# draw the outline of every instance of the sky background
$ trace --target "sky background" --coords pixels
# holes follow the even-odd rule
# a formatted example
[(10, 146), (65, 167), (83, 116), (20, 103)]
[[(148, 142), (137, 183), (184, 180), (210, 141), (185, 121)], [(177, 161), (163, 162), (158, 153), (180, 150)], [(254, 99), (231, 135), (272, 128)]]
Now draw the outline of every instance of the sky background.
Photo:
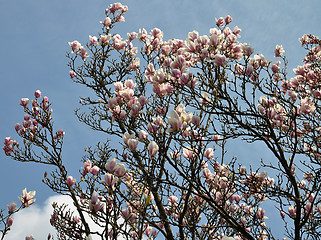
[[(113, 2), (100, 0), (14, 0), (8, 1), (0, 0), (1, 11), (0, 20), (1, 37), (0, 42), (1, 48), (0, 69), (1, 82), (0, 93), (0, 109), (1, 113), (0, 138), (3, 139), (8, 136), (18, 139), (14, 129), (14, 124), (23, 120), (23, 109), (19, 104), (22, 97), (33, 98), (34, 91), (38, 89), (52, 101), (53, 115), (56, 129), (63, 128), (66, 132), (64, 148), (64, 161), (70, 172), (76, 174), (81, 165), (80, 160), (86, 146), (95, 145), (103, 136), (95, 133), (77, 121), (73, 111), (78, 106), (79, 96), (87, 96), (89, 90), (73, 83), (70, 79), (65, 55), (70, 49), (68, 41), (78, 40), (83, 44), (88, 41), (88, 35), (97, 35), (101, 28), (100, 22), (105, 19), (104, 10)], [(127, 22), (118, 24), (118, 30), (121, 35), (144, 28), (149, 31), (156, 26), (164, 31), (164, 39), (176, 38), (185, 39), (189, 31), (197, 30), (201, 35), (209, 33), (209, 29), (215, 26), (215, 19), (228, 14), (233, 17), (232, 27), (237, 26), (242, 29), (240, 41), (249, 43), (255, 49), (255, 53), (262, 53), (268, 60), (273, 60), (275, 44), (283, 45), (289, 64), (289, 74), (293, 75), (292, 68), (300, 64), (305, 53), (297, 39), (305, 33), (321, 36), (321, 1), (317, 0), (264, 0), (231, 0), (227, 1), (209, 0), (128, 0), (121, 3), (128, 5), (129, 10), (125, 16)], [(49, 230), (47, 226), (49, 224), (50, 204), (54, 200), (53, 193), (40, 181), (48, 167), (32, 163), (20, 163), (9, 159), (1, 150), (0, 155), (1, 166), (0, 171), (0, 208), (6, 208), (11, 201), (17, 201), (22, 189), (37, 190), (37, 204), (16, 217), (12, 232), (7, 239), (23, 239), (28, 234), (32, 233), (36, 239), (45, 239)], [(233, 146), (233, 155), (237, 155), (240, 160), (257, 164), (260, 157), (266, 158), (270, 157), (258, 145), (245, 149), (239, 144)]]

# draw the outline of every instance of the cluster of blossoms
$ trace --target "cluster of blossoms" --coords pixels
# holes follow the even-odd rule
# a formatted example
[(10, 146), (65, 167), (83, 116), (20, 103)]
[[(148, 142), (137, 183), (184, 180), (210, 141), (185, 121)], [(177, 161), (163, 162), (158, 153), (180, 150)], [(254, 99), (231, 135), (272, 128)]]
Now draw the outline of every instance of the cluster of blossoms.
[(142, 111), (144, 106), (147, 102), (146, 98), (143, 96), (138, 97), (134, 95), (134, 89), (136, 85), (131, 79), (127, 79), (124, 84), (122, 82), (118, 82), (114, 83), (115, 91), (115, 97), (109, 98), (107, 106), (112, 114), (113, 120), (118, 119), (124, 120), (129, 116), (135, 118), (139, 117), (139, 116)]
[(169, 116), (168, 118), (168, 122), (170, 126), (167, 130), (168, 132), (173, 133), (181, 132), (182, 130), (182, 135), (185, 137), (189, 137), (191, 134), (196, 137), (198, 134), (197, 130), (195, 129), (192, 130), (193, 127), (199, 127), (200, 125), (201, 120), (199, 116), (195, 115), (192, 113), (187, 113), (183, 104), (179, 104), (176, 108), (171, 111)]
[(1, 229), (2, 236), (0, 237), (4, 238), (8, 231), (9, 232), (14, 221), (13, 214), (17, 213), (19, 211), (23, 208), (28, 207), (33, 204), (36, 200), (34, 197), (36, 192), (35, 191), (27, 192), (27, 190), (25, 189), (22, 191), (23, 195), (19, 197), (19, 198), (21, 202), (21, 206), (19, 207), (17, 207), (17, 203), (13, 201), (8, 205), (8, 214), (6, 215), (3, 214), (4, 212), (3, 208), (0, 212), (0, 225), (4, 224), (4, 229)]
[[(31, 141), (33, 141), (35, 137), (40, 131), (41, 129), (47, 127), (51, 120), (52, 109), (49, 109), (50, 104), (49, 102), (49, 98), (45, 96), (38, 102), (41, 97), (41, 90), (36, 90), (34, 94), (36, 98), (32, 102), (31, 108), (27, 107), (30, 102), (29, 98), (21, 98), (20, 104), (24, 109), (26, 113), (24, 116), (22, 123), (16, 123), (14, 127), (17, 133), (22, 136)], [(7, 155), (11, 155), (15, 147), (19, 147), (19, 143), (6, 136), (3, 149)], [(65, 134), (64, 130), (60, 129), (53, 135), (53, 139), (58, 139), (62, 138)]]
[[(261, 236), (264, 236), (265, 225), (264, 220), (266, 218), (264, 209), (255, 205), (257, 204), (252, 205), (246, 203), (247, 199), (251, 199), (253, 196), (259, 203), (268, 199), (261, 193), (267, 188), (272, 187), (275, 182), (273, 178), (267, 177), (267, 172), (264, 171), (260, 174), (252, 172), (250, 174), (246, 175), (246, 168), (243, 166), (239, 168), (239, 172), (240, 176), (245, 176), (238, 179), (234, 176), (234, 182), (229, 179), (232, 177), (233, 172), (230, 171), (229, 166), (222, 165), (217, 162), (214, 165), (214, 172), (211, 172), (206, 163), (203, 164), (203, 176), (213, 199), (217, 204), (222, 205), (225, 209), (231, 213), (241, 217), (239, 219), (240, 224), (245, 227), (246, 231), (250, 231), (251, 227), (246, 225), (254, 219), (260, 220), (262, 231)], [(238, 181), (247, 190), (244, 190), (243, 194), (238, 194), (236, 188)], [(209, 151), (212, 155), (212, 149), (207, 149), (204, 155), (208, 155)], [(240, 236), (234, 239), (241, 239)], [(209, 229), (208, 225), (206, 229)]]
[(112, 187), (117, 181), (118, 183), (119, 178), (121, 178), (125, 176), (127, 172), (127, 170), (124, 164), (117, 162), (116, 158), (111, 158), (105, 165), (105, 169), (109, 172), (105, 174), (104, 178), (107, 185), (107, 186)]
[(11, 154), (14, 150), (14, 149), (15, 146), (19, 146), (19, 144), (16, 140), (12, 140), (11, 137), (6, 137), (4, 143), (3, 149), (6, 155), (9, 155), (7, 156), (11, 155)]
[[(128, 172), (124, 180), (127, 188), (131, 191), (131, 201), (126, 203), (126, 207), (121, 210), (122, 216), (129, 225), (133, 230), (129, 234), (135, 239), (140, 239), (139, 235), (140, 236), (145, 236), (149, 239), (155, 239), (158, 233), (158, 230), (146, 223), (141, 227), (136, 228), (140, 223), (140, 215), (148, 209), (152, 212), (157, 212), (157, 205), (153, 204), (154, 198), (153, 194), (144, 186), (134, 179), (134, 172)], [(164, 225), (160, 220), (156, 224), (159, 229), (163, 229)]]
[(257, 105), (257, 107), (260, 113), (267, 116), (269, 118), (270, 122), (274, 127), (278, 127), (285, 131), (289, 129), (288, 123), (286, 121), (287, 117), (287, 113), (285, 109), (281, 105), (277, 103), (277, 99), (276, 98), (268, 99), (264, 96), (263, 96), (259, 99), (261, 103)]
[(85, 48), (76, 40), (72, 42), (68, 42), (68, 43), (72, 49), (72, 53), (74, 53), (78, 55), (84, 60), (87, 58), (85, 57), (89, 57), (89, 54), (87, 52), (86, 48)]
[[(229, 28), (232, 19), (229, 15), (216, 19), (216, 27), (210, 29), (208, 35), (201, 35), (196, 31), (189, 32), (185, 40), (175, 39), (165, 41), (161, 30), (157, 28), (128, 33), (126, 38), (112, 31), (116, 23), (125, 21), (124, 15), (128, 8), (120, 3), (113, 3), (105, 10), (106, 18), (102, 21), (103, 33), (96, 36), (90, 35), (86, 50), (78, 41), (69, 42), (73, 55), (67, 55), (70, 60), (70, 77), (75, 81), (93, 89), (99, 99), (83, 98), (85, 105), (89, 105), (90, 114), (85, 113), (77, 114), (80, 120), (91, 127), (118, 139), (122, 149), (107, 144), (98, 144), (96, 148), (88, 151), (80, 173), (80, 181), (69, 175), (61, 160), (61, 147), (65, 133), (62, 129), (54, 131), (52, 126), (50, 104), (47, 97), (41, 98), (41, 92), (37, 90), (30, 110), (28, 106), (30, 100), (26, 98), (20, 100), (25, 112), (23, 123), (15, 124), (15, 129), (24, 140), (24, 145), (29, 147), (38, 146), (48, 153), (43, 161), (37, 158), (30, 161), (49, 163), (59, 168), (49, 176), (45, 175), (44, 182), (55, 191), (65, 193), (73, 199), (78, 216), (74, 216), (65, 206), (54, 205), (54, 211), (50, 221), (66, 239), (91, 239), (91, 234), (104, 238), (118, 239), (123, 234), (134, 239), (155, 239), (159, 234), (168, 239), (175, 239), (173, 232), (180, 238), (192, 238), (223, 240), (262, 239), (273, 239), (272, 233), (266, 225), (266, 210), (262, 206), (263, 201), (272, 200), (278, 203), (281, 216), (287, 226), (287, 220), (294, 220), (296, 239), (300, 239), (297, 232), (318, 228), (321, 217), (321, 201), (315, 189), (319, 189), (320, 142), (321, 129), (319, 125), (320, 111), (318, 106), (321, 95), (320, 73), (321, 43), (318, 38), (306, 35), (302, 37), (301, 43), (309, 52), (304, 60), (304, 65), (294, 69), (295, 77), (288, 80), (281, 61), (286, 65), (283, 46), (277, 45), (273, 54), (280, 59), (271, 63), (261, 54), (253, 55), (254, 50), (249, 44), (239, 42), (241, 28)], [(241, 137), (250, 142), (260, 140), (265, 143), (277, 159), (278, 163), (269, 167), (277, 172), (278, 184), (264, 171), (247, 171), (245, 166), (234, 167), (240, 163), (236, 158), (227, 164), (225, 146), (227, 140)], [(3, 149), (7, 155), (24, 156), (17, 142), (7, 136)], [(34, 203), (34, 192), (24, 192), (20, 199), (24, 208)], [(101, 232), (92, 230), (85, 217), (86, 213), (98, 225), (105, 229)], [(9, 214), (15, 212), (16, 204), (9, 205)], [(297, 161), (297, 154), (305, 155), (306, 159)], [(8, 217), (7, 226), (12, 226), (13, 218)], [(221, 154), (215, 150), (212, 144), (222, 149)], [(82, 66), (76, 66), (80, 57)], [(140, 50), (135, 44), (136, 40), (141, 46)]]

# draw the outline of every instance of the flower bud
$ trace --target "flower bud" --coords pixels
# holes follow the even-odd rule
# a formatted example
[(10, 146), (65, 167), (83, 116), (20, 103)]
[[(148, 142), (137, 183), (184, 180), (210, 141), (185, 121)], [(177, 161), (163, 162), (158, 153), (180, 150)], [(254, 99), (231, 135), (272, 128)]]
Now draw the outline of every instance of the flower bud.
[(151, 158), (154, 158), (156, 156), (159, 149), (159, 147), (155, 141), (151, 141), (148, 146), (148, 152)]
[(99, 171), (100, 170), (98, 166), (95, 166), (90, 169), (90, 173), (93, 173), (91, 174), (96, 175)]
[(105, 165), (105, 169), (109, 172), (113, 173), (114, 172), (116, 168), (117, 162), (116, 158), (113, 158), (109, 160)]
[(17, 206), (17, 203), (13, 201), (14, 202), (11, 202), (8, 206), (8, 210), (10, 214), (14, 212)]
[(75, 180), (72, 176), (68, 176), (68, 177), (66, 181), (67, 185), (70, 187), (76, 182), (76, 178)]
[(115, 172), (115, 175), (118, 177), (122, 177), (126, 174), (127, 170), (124, 164), (117, 164)]
[(36, 98), (40, 98), (41, 96), (41, 91), (40, 90), (36, 90), (35, 92), (35, 96)]

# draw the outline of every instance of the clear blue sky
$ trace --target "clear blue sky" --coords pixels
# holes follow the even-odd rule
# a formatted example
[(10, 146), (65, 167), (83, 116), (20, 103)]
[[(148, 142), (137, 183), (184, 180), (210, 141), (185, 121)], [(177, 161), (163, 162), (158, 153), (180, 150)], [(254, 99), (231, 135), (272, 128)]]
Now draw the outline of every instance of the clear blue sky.
[[(104, 19), (104, 11), (111, 2), (100, 0), (27, 0), (16, 0), (12, 1), (1, 1), (0, 6), (1, 10), (0, 21), (1, 36), (0, 41), (1, 46), (0, 71), (1, 80), (0, 95), (0, 109), (1, 113), (0, 138), (4, 140), (5, 136), (17, 137), (13, 127), (16, 122), (21, 122), (23, 118), (23, 109), (19, 106), (20, 98), (25, 97), (32, 98), (35, 90), (39, 89), (53, 101), (55, 128), (63, 128), (66, 132), (64, 150), (64, 159), (68, 168), (74, 173), (81, 167), (80, 160), (85, 146), (94, 145), (101, 136), (95, 135), (83, 125), (77, 122), (72, 110), (78, 106), (78, 97), (87, 95), (88, 90), (71, 82), (68, 74), (69, 70), (66, 65), (65, 52), (69, 50), (68, 41), (78, 40), (82, 43), (88, 42), (88, 35), (96, 35), (100, 29), (99, 21)], [(210, 28), (215, 27), (215, 19), (228, 14), (233, 17), (232, 26), (238, 25), (242, 30), (241, 41), (251, 44), (254, 48), (256, 53), (261, 53), (273, 61), (273, 52), (276, 44), (283, 45), (289, 64), (289, 73), (292, 74), (292, 68), (300, 64), (305, 53), (297, 40), (305, 33), (321, 36), (320, 17), (321, 1), (317, 0), (263, 0), (259, 1), (251, 0), (232, 0), (228, 1), (208, 0), (128, 0), (121, 3), (128, 5), (129, 11), (125, 16), (126, 22), (118, 25), (120, 34), (124, 36), (128, 32), (137, 31), (143, 27), (148, 30), (157, 27), (164, 31), (164, 39), (174, 38), (185, 39), (188, 32), (196, 30), (203, 34), (208, 34)], [(23, 188), (37, 191), (37, 204), (43, 205), (48, 197), (53, 195), (41, 181), (45, 167), (31, 163), (20, 163), (12, 161), (1, 151), (0, 156), (1, 166), (0, 173), (1, 189), (0, 208), (4, 208), (12, 200), (18, 201), (17, 197)], [(249, 158), (245, 152), (236, 147), (235, 155), (245, 158)], [(260, 149), (253, 149), (253, 152), (260, 152)]]

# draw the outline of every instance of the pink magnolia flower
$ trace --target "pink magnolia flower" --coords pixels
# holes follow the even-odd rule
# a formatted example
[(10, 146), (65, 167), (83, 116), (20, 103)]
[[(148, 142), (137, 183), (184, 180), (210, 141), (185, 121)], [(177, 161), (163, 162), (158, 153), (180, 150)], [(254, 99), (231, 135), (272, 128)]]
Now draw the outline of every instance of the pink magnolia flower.
[(69, 71), (69, 74), (71, 78), (74, 78), (76, 75), (77, 74), (73, 71)]
[(98, 200), (98, 194), (95, 190), (92, 194), (91, 201), (91, 203), (95, 204)]
[(314, 111), (316, 108), (314, 104), (311, 100), (310, 98), (303, 98), (305, 99), (301, 99), (301, 102), (300, 111), (305, 114), (310, 114), (308, 113), (314, 112)]
[(220, 54), (216, 54), (214, 57), (214, 64), (217, 66), (223, 66), (225, 64), (226, 58), (225, 56)]
[(77, 41), (76, 40), (72, 42), (68, 42), (68, 43), (71, 47), (72, 48), (72, 52), (76, 51), (74, 50), (78, 50), (82, 47), (81, 44)]
[(36, 193), (36, 191), (31, 191), (27, 193), (26, 187), (22, 192), (23, 192), (23, 195), (19, 197), (20, 200), (24, 206), (24, 207), (28, 207), (33, 204), (36, 200), (35, 198), (34, 200), (34, 197)]
[(140, 113), (142, 108), (141, 104), (138, 102), (134, 103), (131, 107), (131, 109), (130, 113), (132, 117), (136, 117), (139, 116)]
[(245, 56), (249, 56), (253, 54), (254, 50), (249, 44), (244, 44), (242, 47), (243, 52)]
[(118, 177), (113, 175), (114, 174), (106, 173), (104, 177), (104, 180), (107, 185), (108, 186), (112, 187), (117, 181), (118, 183)]
[(16, 123), (14, 127), (17, 132), (22, 128), (22, 127), (20, 123)]
[(146, 139), (147, 139), (148, 133), (146, 131), (142, 130), (141, 131), (140, 129), (139, 134), (138, 136), (140, 141), (142, 141)]
[(84, 162), (84, 170), (83, 175), (85, 175), (90, 172), (91, 167), (92, 169), (92, 164), (90, 160), (86, 160), (88, 161)]
[(90, 169), (90, 173), (93, 173), (91, 174), (96, 175), (99, 171), (100, 170), (98, 166), (95, 166)]
[(138, 146), (138, 140), (132, 138), (128, 140), (127, 143), (128, 146), (131, 151), (136, 151), (136, 150)]
[(105, 165), (105, 169), (109, 172), (113, 173), (115, 170), (117, 165), (117, 161), (116, 158), (113, 158), (109, 160)]
[(215, 19), (216, 23), (216, 24), (218, 27), (222, 27), (224, 25), (224, 21), (223, 17), (218, 18), (220, 19)]
[(8, 227), (12, 226), (14, 220), (12, 216), (9, 216), (7, 219), (7, 225)]
[(21, 98), (21, 100), (20, 105), (24, 107), (28, 107), (27, 106), (30, 101), (28, 98)]
[(178, 199), (178, 197), (174, 196), (170, 196), (168, 199), (168, 200), (171, 204), (175, 204)]
[(251, 76), (254, 70), (254, 69), (252, 65), (248, 65), (248, 66), (245, 73), (247, 76)]
[(281, 62), (279, 61), (275, 62), (271, 67), (271, 70), (275, 73), (279, 72), (280, 70), (280, 66)]
[(212, 158), (214, 154), (214, 150), (212, 148), (208, 148), (208, 150), (207, 148), (204, 154), (204, 158), (205, 156), (207, 159), (211, 159)]
[(265, 210), (261, 208), (258, 209), (256, 214), (257, 218), (261, 220), (265, 218)]
[(193, 115), (192, 120), (191, 118), (191, 122), (196, 126), (199, 126), (200, 122), (200, 117), (196, 115)]
[(103, 45), (108, 44), (111, 38), (111, 35), (109, 34), (107, 35), (101, 35), (99, 41), (99, 45)]
[(35, 240), (33, 236), (31, 235), (27, 236), (26, 235), (25, 240)]
[(95, 36), (93, 36), (89, 35), (89, 40), (91, 45), (97, 45), (98, 43), (98, 38)]
[(183, 153), (184, 157), (191, 159), (193, 159), (195, 154), (193, 150), (187, 147), (188, 148), (183, 148)]
[(172, 110), (170, 113), (170, 115), (168, 119), (169, 125), (170, 123), (170, 128), (166, 131), (171, 132), (175, 132), (182, 128), (182, 120), (181, 118), (175, 110)]
[(275, 52), (274, 50), (275, 56), (275, 57), (279, 57), (282, 56), (285, 51), (284, 50), (282, 46), (283, 45), (276, 45)]
[(81, 56), (84, 61), (85, 61), (85, 58), (90, 56), (88, 55), (90, 54), (88, 54), (86, 49), (82, 47), (80, 50), (79, 56), (80, 55)]
[(16, 209), (17, 205), (17, 203), (13, 201), (8, 205), (8, 209), (9, 213), (13, 213)]
[(75, 180), (72, 176), (68, 176), (66, 182), (69, 187), (71, 187), (74, 183), (75, 185), (76, 180), (76, 178)]
[(122, 177), (126, 174), (127, 170), (124, 164), (117, 164), (115, 172), (115, 175), (118, 177)]
[(61, 137), (65, 135), (65, 134), (64, 130), (60, 129), (59, 129), (56, 134), (57, 134), (57, 137)]
[(212, 138), (217, 144), (218, 140), (222, 139), (221, 138), (221, 136), (219, 135), (213, 135)]
[(125, 87), (127, 88), (134, 89), (136, 85), (136, 83), (134, 83), (132, 79), (127, 79), (124, 84)]
[(228, 24), (232, 22), (232, 17), (229, 15), (227, 15), (227, 17), (226, 15), (224, 19), (226, 24)]
[(99, 22), (103, 24), (104, 24), (104, 25), (107, 29), (109, 27), (111, 23), (111, 19), (108, 17), (107, 16), (103, 22)]
[(151, 158), (154, 158), (156, 156), (159, 149), (159, 147), (155, 141), (151, 141), (148, 146), (148, 152)]
[(128, 7), (127, 6), (122, 4), (118, 2), (116, 3), (110, 4), (110, 5), (108, 9), (107, 11), (106, 9), (106, 14), (109, 10), (111, 13), (115, 13), (117, 11), (121, 11), (123, 13), (127, 11), (128, 9)]
[(293, 219), (296, 215), (296, 208), (295, 207), (291, 205), (288, 209), (289, 214)]
[(40, 98), (41, 96), (41, 91), (40, 90), (36, 90), (35, 92), (35, 96), (36, 98)]
[(130, 217), (131, 213), (128, 209), (122, 209), (122, 216), (126, 219), (128, 219)]
[(119, 96), (129, 101), (130, 100), (133, 98), (134, 94), (134, 90), (129, 88), (126, 88), (126, 89), (119, 91)]

